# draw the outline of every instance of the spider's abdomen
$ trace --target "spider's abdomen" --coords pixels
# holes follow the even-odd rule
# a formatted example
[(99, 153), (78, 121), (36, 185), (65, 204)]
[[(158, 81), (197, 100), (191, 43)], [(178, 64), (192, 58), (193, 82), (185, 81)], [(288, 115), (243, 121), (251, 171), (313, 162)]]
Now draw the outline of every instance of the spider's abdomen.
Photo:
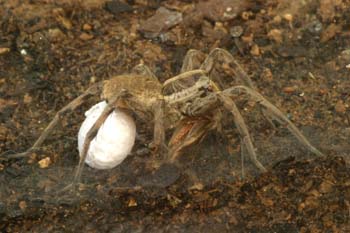
[(161, 90), (162, 86), (159, 81), (151, 77), (136, 75), (120, 75), (111, 78), (111, 79), (105, 81), (103, 86), (103, 90), (102, 97), (104, 99), (109, 100), (123, 90), (126, 90), (128, 94), (130, 94), (131, 98), (136, 98), (143, 102), (147, 105), (147, 103), (156, 99), (162, 98), (161, 95)]

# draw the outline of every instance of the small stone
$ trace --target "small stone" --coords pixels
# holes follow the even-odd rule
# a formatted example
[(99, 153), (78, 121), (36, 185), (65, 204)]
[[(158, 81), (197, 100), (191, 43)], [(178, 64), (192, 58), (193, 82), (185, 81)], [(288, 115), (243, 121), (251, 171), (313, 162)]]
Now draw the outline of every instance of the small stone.
[(114, 0), (106, 2), (105, 6), (105, 10), (106, 10), (111, 13), (115, 15), (119, 15), (119, 14), (128, 12), (132, 12), (133, 10), (132, 6), (129, 5), (129, 4), (122, 2), (118, 0)]
[(72, 29), (73, 26), (71, 21), (68, 19), (62, 16), (58, 16), (58, 19), (60, 22), (64, 27), (65, 28), (68, 30)]
[(277, 15), (273, 18), (273, 22), (277, 24), (280, 24), (282, 20), (283, 19), (279, 16), (281, 15)]
[(332, 23), (323, 31), (322, 32), (320, 40), (321, 43), (326, 42), (333, 38), (334, 36), (342, 31), (342, 25), (340, 24), (336, 24)]
[(50, 157), (47, 157), (43, 159), (38, 162), (40, 168), (46, 168), (51, 164), (51, 160)]
[(164, 7), (160, 7), (153, 16), (149, 18), (145, 21), (141, 23), (141, 25), (139, 29), (143, 34), (145, 37), (150, 38), (154, 38), (159, 36), (160, 34), (165, 32), (171, 28), (182, 22), (183, 18), (182, 13), (177, 11), (169, 10), (168, 9)]
[(241, 16), (243, 20), (247, 20), (245, 21), (249, 20), (250, 17), (254, 15), (253, 14), (251, 11), (245, 11), (243, 12), (242, 12)]
[(93, 38), (93, 35), (89, 34), (84, 32), (85, 33), (82, 33), (79, 37), (80, 39), (85, 41), (90, 40)]
[(256, 44), (254, 44), (251, 48), (250, 53), (254, 56), (259, 56), (260, 54), (260, 50), (258, 45)]
[(323, 29), (323, 25), (322, 24), (318, 19), (314, 19), (314, 20), (310, 22), (310, 23), (306, 25), (306, 29), (310, 32), (314, 34), (318, 34), (321, 33), (322, 29)]
[(32, 97), (27, 93), (26, 93), (23, 98), (23, 102), (26, 104), (28, 104), (32, 102)]
[(19, 207), (23, 212), (27, 207), (27, 203), (24, 201), (20, 201), (19, 203)]
[(252, 5), (252, 1), (230, 0), (209, 0), (207, 1), (199, 1), (199, 2), (195, 7), (204, 17), (205, 18), (215, 22), (219, 21), (223, 22), (231, 20), (235, 18), (239, 15), (244, 11), (248, 10)]
[(321, 88), (319, 91), (320, 96), (321, 95), (324, 95), (328, 93), (328, 90), (325, 88)]
[(88, 31), (92, 30), (92, 26), (90, 24), (86, 23), (83, 25), (83, 29), (84, 31)]
[(230, 29), (230, 33), (232, 37), (237, 38), (241, 36), (243, 32), (243, 28), (240, 26), (234, 26)]
[(345, 113), (346, 111), (346, 107), (343, 101), (342, 100), (338, 100), (338, 101), (335, 106), (335, 111), (338, 113)]
[(10, 50), (10, 48), (2, 47), (0, 47), (0, 55), (8, 53)]
[(128, 202), (128, 207), (134, 207), (138, 205), (136, 200), (135, 199), (131, 197)]
[(273, 79), (273, 75), (270, 69), (268, 68), (264, 68), (264, 69), (261, 75), (261, 78), (267, 81), (272, 81)]
[(334, 184), (329, 181), (324, 181), (320, 184), (319, 189), (319, 191), (322, 193), (328, 193), (332, 191), (333, 189)]
[(296, 87), (288, 86), (290, 87), (285, 87), (283, 88), (283, 92), (289, 94), (294, 93), (296, 91)]
[(287, 13), (283, 15), (283, 17), (286, 21), (291, 22), (293, 21), (293, 15), (289, 13)]
[(283, 40), (282, 35), (282, 31), (278, 29), (273, 29), (271, 30), (270, 30), (267, 36), (272, 40), (273, 40), (277, 43), (282, 43)]
[(254, 38), (254, 34), (252, 32), (251, 34), (242, 36), (241, 38), (244, 43), (251, 44), (252, 43)]

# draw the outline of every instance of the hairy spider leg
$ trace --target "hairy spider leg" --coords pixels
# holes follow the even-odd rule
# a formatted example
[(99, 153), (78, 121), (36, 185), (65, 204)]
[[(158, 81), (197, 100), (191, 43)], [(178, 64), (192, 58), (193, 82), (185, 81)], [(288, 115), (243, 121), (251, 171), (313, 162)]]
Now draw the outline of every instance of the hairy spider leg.
[(6, 157), (10, 159), (26, 157), (30, 155), (30, 153), (38, 149), (49, 135), (51, 134), (57, 125), (61, 120), (63, 116), (67, 114), (72, 112), (86, 101), (86, 99), (90, 97), (98, 94), (101, 92), (102, 82), (99, 82), (89, 88), (82, 94), (76, 98), (57, 112), (53, 119), (49, 124), (44, 130), (36, 141), (31, 148), (30, 148), (24, 152), (21, 153), (11, 154)]

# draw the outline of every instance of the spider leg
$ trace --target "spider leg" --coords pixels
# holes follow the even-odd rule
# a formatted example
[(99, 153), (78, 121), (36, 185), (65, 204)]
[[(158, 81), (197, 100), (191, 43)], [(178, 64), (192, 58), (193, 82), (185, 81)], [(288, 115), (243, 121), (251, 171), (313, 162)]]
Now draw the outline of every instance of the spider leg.
[(195, 69), (197, 70), (192, 70), (182, 73), (167, 80), (163, 83), (163, 90), (168, 87), (168, 86), (173, 84), (175, 82), (182, 80), (187, 79), (195, 75), (206, 75), (206, 73), (205, 71), (200, 69)]
[[(205, 60), (202, 64), (200, 68), (210, 74), (214, 67), (215, 67), (215, 63), (216, 63), (223, 60), (224, 64), (233, 66), (233, 70), (230, 66), (228, 71), (233, 71), (237, 78), (238, 77), (243, 83), (243, 84), (251, 88), (254, 88), (254, 85), (252, 81), (247, 74), (240, 65), (229, 52), (223, 49), (219, 48), (214, 48), (209, 54)], [(221, 81), (219, 80), (214, 80), (219, 82)]]
[(164, 100), (160, 100), (158, 101), (157, 101), (153, 108), (154, 114), (154, 134), (153, 145), (155, 148), (155, 152), (159, 152), (162, 154), (166, 154), (167, 152), (167, 147), (165, 143), (165, 135), (164, 116)]
[(184, 148), (188, 147), (202, 140), (209, 130), (215, 128), (215, 122), (204, 118), (196, 118), (192, 119), (190, 118), (186, 118), (180, 121), (175, 130), (169, 142), (169, 158), (170, 162), (174, 162), (179, 154), (180, 155)]
[(242, 142), (242, 146), (241, 150), (245, 149), (250, 157), (251, 160), (255, 165), (258, 168), (263, 172), (266, 172), (266, 168), (258, 161), (256, 153), (246, 124), (236, 105), (232, 99), (231, 100), (230, 96), (225, 93), (219, 93), (218, 96), (224, 105), (225, 108), (229, 110), (232, 114), (233, 115), (235, 124), (239, 132)]
[[(211, 72), (212, 70), (215, 66), (215, 62), (218, 62), (222, 60), (227, 65), (231, 65), (232, 67), (228, 66), (224, 67), (226, 72), (231, 73), (236, 76), (242, 81), (244, 85), (249, 87), (252, 89), (256, 89), (252, 81), (247, 74), (242, 68), (241, 66), (228, 51), (218, 48), (216, 48), (211, 51), (206, 60), (205, 60), (200, 68), (204, 70), (209, 73), (209, 76), (211, 76)], [(267, 109), (262, 109), (262, 114), (271, 125), (275, 133), (276, 127), (271, 118), (266, 110)], [(219, 78), (216, 80), (222, 87), (224, 86)], [(211, 79), (213, 78), (212, 76)]]
[(184, 58), (183, 65), (182, 65), (180, 73), (183, 73), (192, 70), (199, 69), (201, 65), (201, 61), (205, 60), (202, 58), (205, 57), (204, 53), (201, 52), (201, 51), (193, 49), (190, 49), (186, 54)]
[(140, 65), (137, 65), (133, 68), (131, 72), (136, 74), (144, 76), (151, 77), (157, 80), (159, 79), (156, 76), (147, 65), (142, 64), (138, 64)]
[(323, 153), (321, 152), (312, 145), (299, 130), (280, 110), (266, 99), (260, 94), (256, 91), (248, 87), (244, 86), (235, 86), (230, 88), (223, 91), (222, 93), (225, 97), (225, 95), (233, 97), (242, 94), (247, 94), (260, 104), (262, 106), (265, 108), (268, 114), (272, 119), (273, 120), (275, 120), (286, 127), (299, 141), (302, 144), (309, 150), (315, 154), (319, 156), (323, 156)]
[(57, 112), (53, 119), (35, 142), (32, 147), (27, 150), (24, 152), (15, 154), (11, 154), (6, 157), (10, 159), (17, 158), (26, 157), (32, 152), (36, 150), (41, 146), (44, 141), (51, 133), (60, 121), (65, 114), (72, 112), (82, 104), (86, 101), (87, 98), (97, 94), (101, 91), (102, 82), (100, 82), (96, 84), (87, 89), (84, 93), (76, 98)]
[(117, 101), (121, 99), (126, 93), (125, 91), (121, 91), (121, 92), (117, 94), (112, 98), (109, 101), (107, 105), (99, 117), (87, 133), (85, 139), (81, 153), (79, 163), (76, 169), (75, 175), (72, 184), (68, 185), (67, 187), (62, 190), (65, 190), (71, 187), (75, 187), (76, 184), (80, 182), (80, 179), (83, 168), (91, 142), (97, 134), (101, 126), (105, 121), (110, 114), (115, 110)]

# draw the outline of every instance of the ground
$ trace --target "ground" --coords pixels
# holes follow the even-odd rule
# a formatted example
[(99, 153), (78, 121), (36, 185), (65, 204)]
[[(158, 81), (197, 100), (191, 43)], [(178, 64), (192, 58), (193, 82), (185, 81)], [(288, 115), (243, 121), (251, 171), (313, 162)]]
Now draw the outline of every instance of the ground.
[[(18, 0), (10, 1), (2, 0), (0, 4), (0, 152), (0, 231), (5, 232), (246, 232), (350, 232), (350, 170), (348, 164), (350, 160), (350, 119), (349, 115), (350, 91), (350, 3), (345, 0), (315, 0), (299, 1), (273, 0), (261, 1), (213, 0), (203, 1), (171, 0), (167, 1), (145, 0), (110, 1), (98, 0), (80, 1)], [(145, 145), (151, 141), (150, 126), (140, 123), (138, 127), (138, 138), (132, 154), (119, 166), (111, 170), (101, 171), (86, 167), (83, 173), (83, 186), (77, 195), (55, 192), (70, 182), (78, 160), (76, 135), (87, 109), (98, 101), (98, 97), (92, 99), (64, 120), (42, 149), (25, 159), (7, 160), (6, 154), (23, 151), (29, 148), (58, 110), (94, 83), (116, 75), (130, 72), (132, 67), (142, 62), (149, 66), (162, 82), (178, 73), (186, 53), (190, 49), (197, 49), (207, 53), (215, 47), (225, 48), (233, 55), (253, 80), (258, 90), (289, 117), (325, 156), (319, 158), (308, 152), (281, 126), (275, 132), (263, 119), (250, 101), (239, 102), (239, 106), (249, 126), (260, 161), (269, 169), (262, 175), (245, 159), (243, 180), (239, 139), (234, 127), (225, 136), (211, 131), (201, 144), (188, 149), (179, 159), (179, 165), (165, 164), (157, 170), (149, 171), (147, 163), (152, 157)], [(194, 186), (187, 173), (196, 174), (202, 186)]]

